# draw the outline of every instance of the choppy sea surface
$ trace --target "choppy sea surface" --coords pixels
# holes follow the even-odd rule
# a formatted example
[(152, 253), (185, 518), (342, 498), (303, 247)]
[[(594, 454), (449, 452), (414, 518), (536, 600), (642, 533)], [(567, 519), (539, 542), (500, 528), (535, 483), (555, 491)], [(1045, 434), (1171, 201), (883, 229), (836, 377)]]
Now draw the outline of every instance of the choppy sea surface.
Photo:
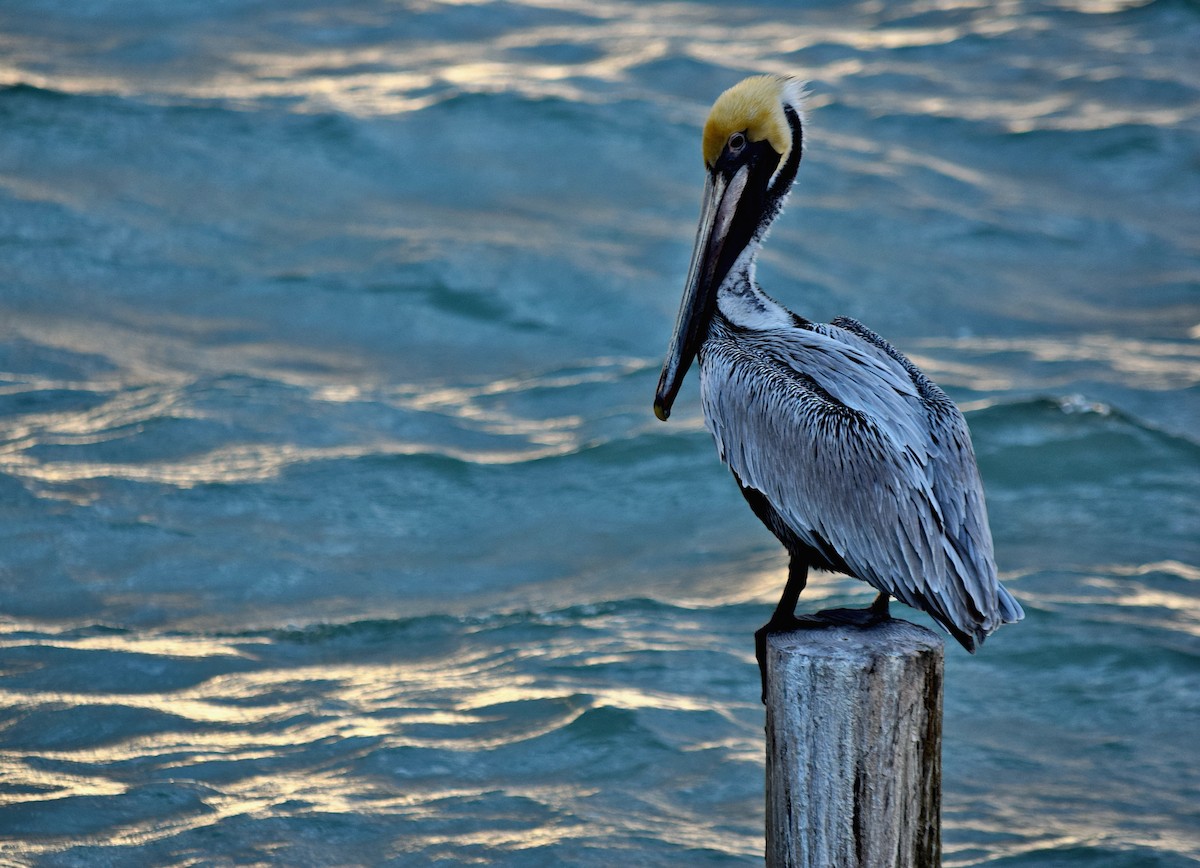
[[(752, 865), (762, 860), (762, 716), (751, 640), (783, 586), (784, 552), (744, 505), (704, 430), (691, 380), (666, 426), (649, 409), (687, 264), (702, 182), (698, 130), (715, 95), (750, 72), (793, 72), (811, 81), (810, 143), (791, 205), (771, 235), (758, 274), (767, 291), (810, 319), (855, 315), (910, 354), (965, 407), (981, 463), (1002, 575), (1029, 615), (972, 656), (948, 646), (943, 791), (946, 866), (1190, 866), (1200, 861), (1200, 5), (1182, 0), (783, 3), (283, 0), (5, 1), (0, 7), (0, 862), (16, 865)], [(814, 608), (871, 599), (861, 582), (818, 574), (804, 599)]]

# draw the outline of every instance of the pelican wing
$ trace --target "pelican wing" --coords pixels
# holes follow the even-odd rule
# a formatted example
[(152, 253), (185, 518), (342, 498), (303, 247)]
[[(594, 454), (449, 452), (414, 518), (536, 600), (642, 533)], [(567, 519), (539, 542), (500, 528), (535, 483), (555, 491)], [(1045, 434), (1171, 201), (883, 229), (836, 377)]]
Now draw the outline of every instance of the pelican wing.
[(843, 319), (838, 325), (754, 330), (714, 325), (702, 352), (701, 387), (706, 419), (721, 456), (745, 485), (762, 493), (799, 539), (818, 552), (835, 554), (851, 573), (909, 605), (927, 611), (970, 649), (1020, 608), (1010, 598), (1000, 601), (980, 483), (964, 420), (951, 402), (930, 402), (932, 383), (913, 378), (910, 363), (882, 341), (875, 342)]
[(916, 388), (925, 409), (931, 459), (928, 468), (933, 495), (942, 508), (946, 540), (952, 549), (948, 555), (963, 566), (960, 574), (965, 581), (981, 583), (973, 591), (973, 596), (990, 604), (982, 609), (982, 626), (988, 634), (1001, 624), (1019, 621), (1025, 616), (1019, 604), (997, 580), (986, 503), (967, 422), (953, 401), (913, 363), (886, 340), (854, 319), (841, 316), (833, 321), (830, 330), (838, 329), (847, 341), (856, 336), (902, 367)]

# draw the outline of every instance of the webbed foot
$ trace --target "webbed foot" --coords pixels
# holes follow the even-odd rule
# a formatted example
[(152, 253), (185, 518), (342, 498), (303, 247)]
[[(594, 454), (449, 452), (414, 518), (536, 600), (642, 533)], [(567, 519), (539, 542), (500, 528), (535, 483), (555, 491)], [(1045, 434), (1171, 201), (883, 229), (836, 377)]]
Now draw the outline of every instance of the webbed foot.
[(755, 632), (756, 657), (760, 671), (762, 701), (765, 706), (767, 696), (766, 641), (767, 635), (803, 629), (818, 629), (840, 626), (872, 627), (890, 619), (888, 594), (880, 593), (870, 606), (862, 609), (848, 608), (829, 609), (799, 616), (775, 614), (769, 622)]
[(755, 632), (755, 640), (756, 658), (760, 670), (761, 688), (761, 701), (766, 705), (767, 689), (766, 656), (766, 640), (768, 635), (775, 633), (782, 633), (802, 629), (812, 629), (830, 627), (832, 623), (824, 620), (818, 615), (809, 614), (801, 616), (788, 615), (782, 616), (777, 613), (773, 618)]

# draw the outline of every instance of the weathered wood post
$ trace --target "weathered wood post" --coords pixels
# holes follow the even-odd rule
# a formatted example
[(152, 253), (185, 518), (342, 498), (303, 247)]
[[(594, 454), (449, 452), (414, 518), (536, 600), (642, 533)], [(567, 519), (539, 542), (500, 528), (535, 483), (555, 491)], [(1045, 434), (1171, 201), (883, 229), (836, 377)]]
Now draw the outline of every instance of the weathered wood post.
[(889, 620), (871, 628), (840, 626), (770, 635), (767, 641), (766, 865), (770, 868), (926, 868), (940, 865), (940, 806), (943, 640), (930, 630), (904, 621)]

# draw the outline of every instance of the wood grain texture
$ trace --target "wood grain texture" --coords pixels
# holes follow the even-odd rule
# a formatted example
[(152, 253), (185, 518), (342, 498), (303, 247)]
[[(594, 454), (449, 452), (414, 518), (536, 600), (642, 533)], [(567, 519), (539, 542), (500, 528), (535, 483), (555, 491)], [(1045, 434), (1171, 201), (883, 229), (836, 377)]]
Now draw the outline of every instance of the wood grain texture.
[(940, 805), (943, 639), (929, 630), (904, 621), (890, 620), (869, 628), (846, 626), (770, 635), (767, 641), (768, 692), (766, 722), (767, 865), (771, 868), (881, 868), (926, 868), (940, 865)]

